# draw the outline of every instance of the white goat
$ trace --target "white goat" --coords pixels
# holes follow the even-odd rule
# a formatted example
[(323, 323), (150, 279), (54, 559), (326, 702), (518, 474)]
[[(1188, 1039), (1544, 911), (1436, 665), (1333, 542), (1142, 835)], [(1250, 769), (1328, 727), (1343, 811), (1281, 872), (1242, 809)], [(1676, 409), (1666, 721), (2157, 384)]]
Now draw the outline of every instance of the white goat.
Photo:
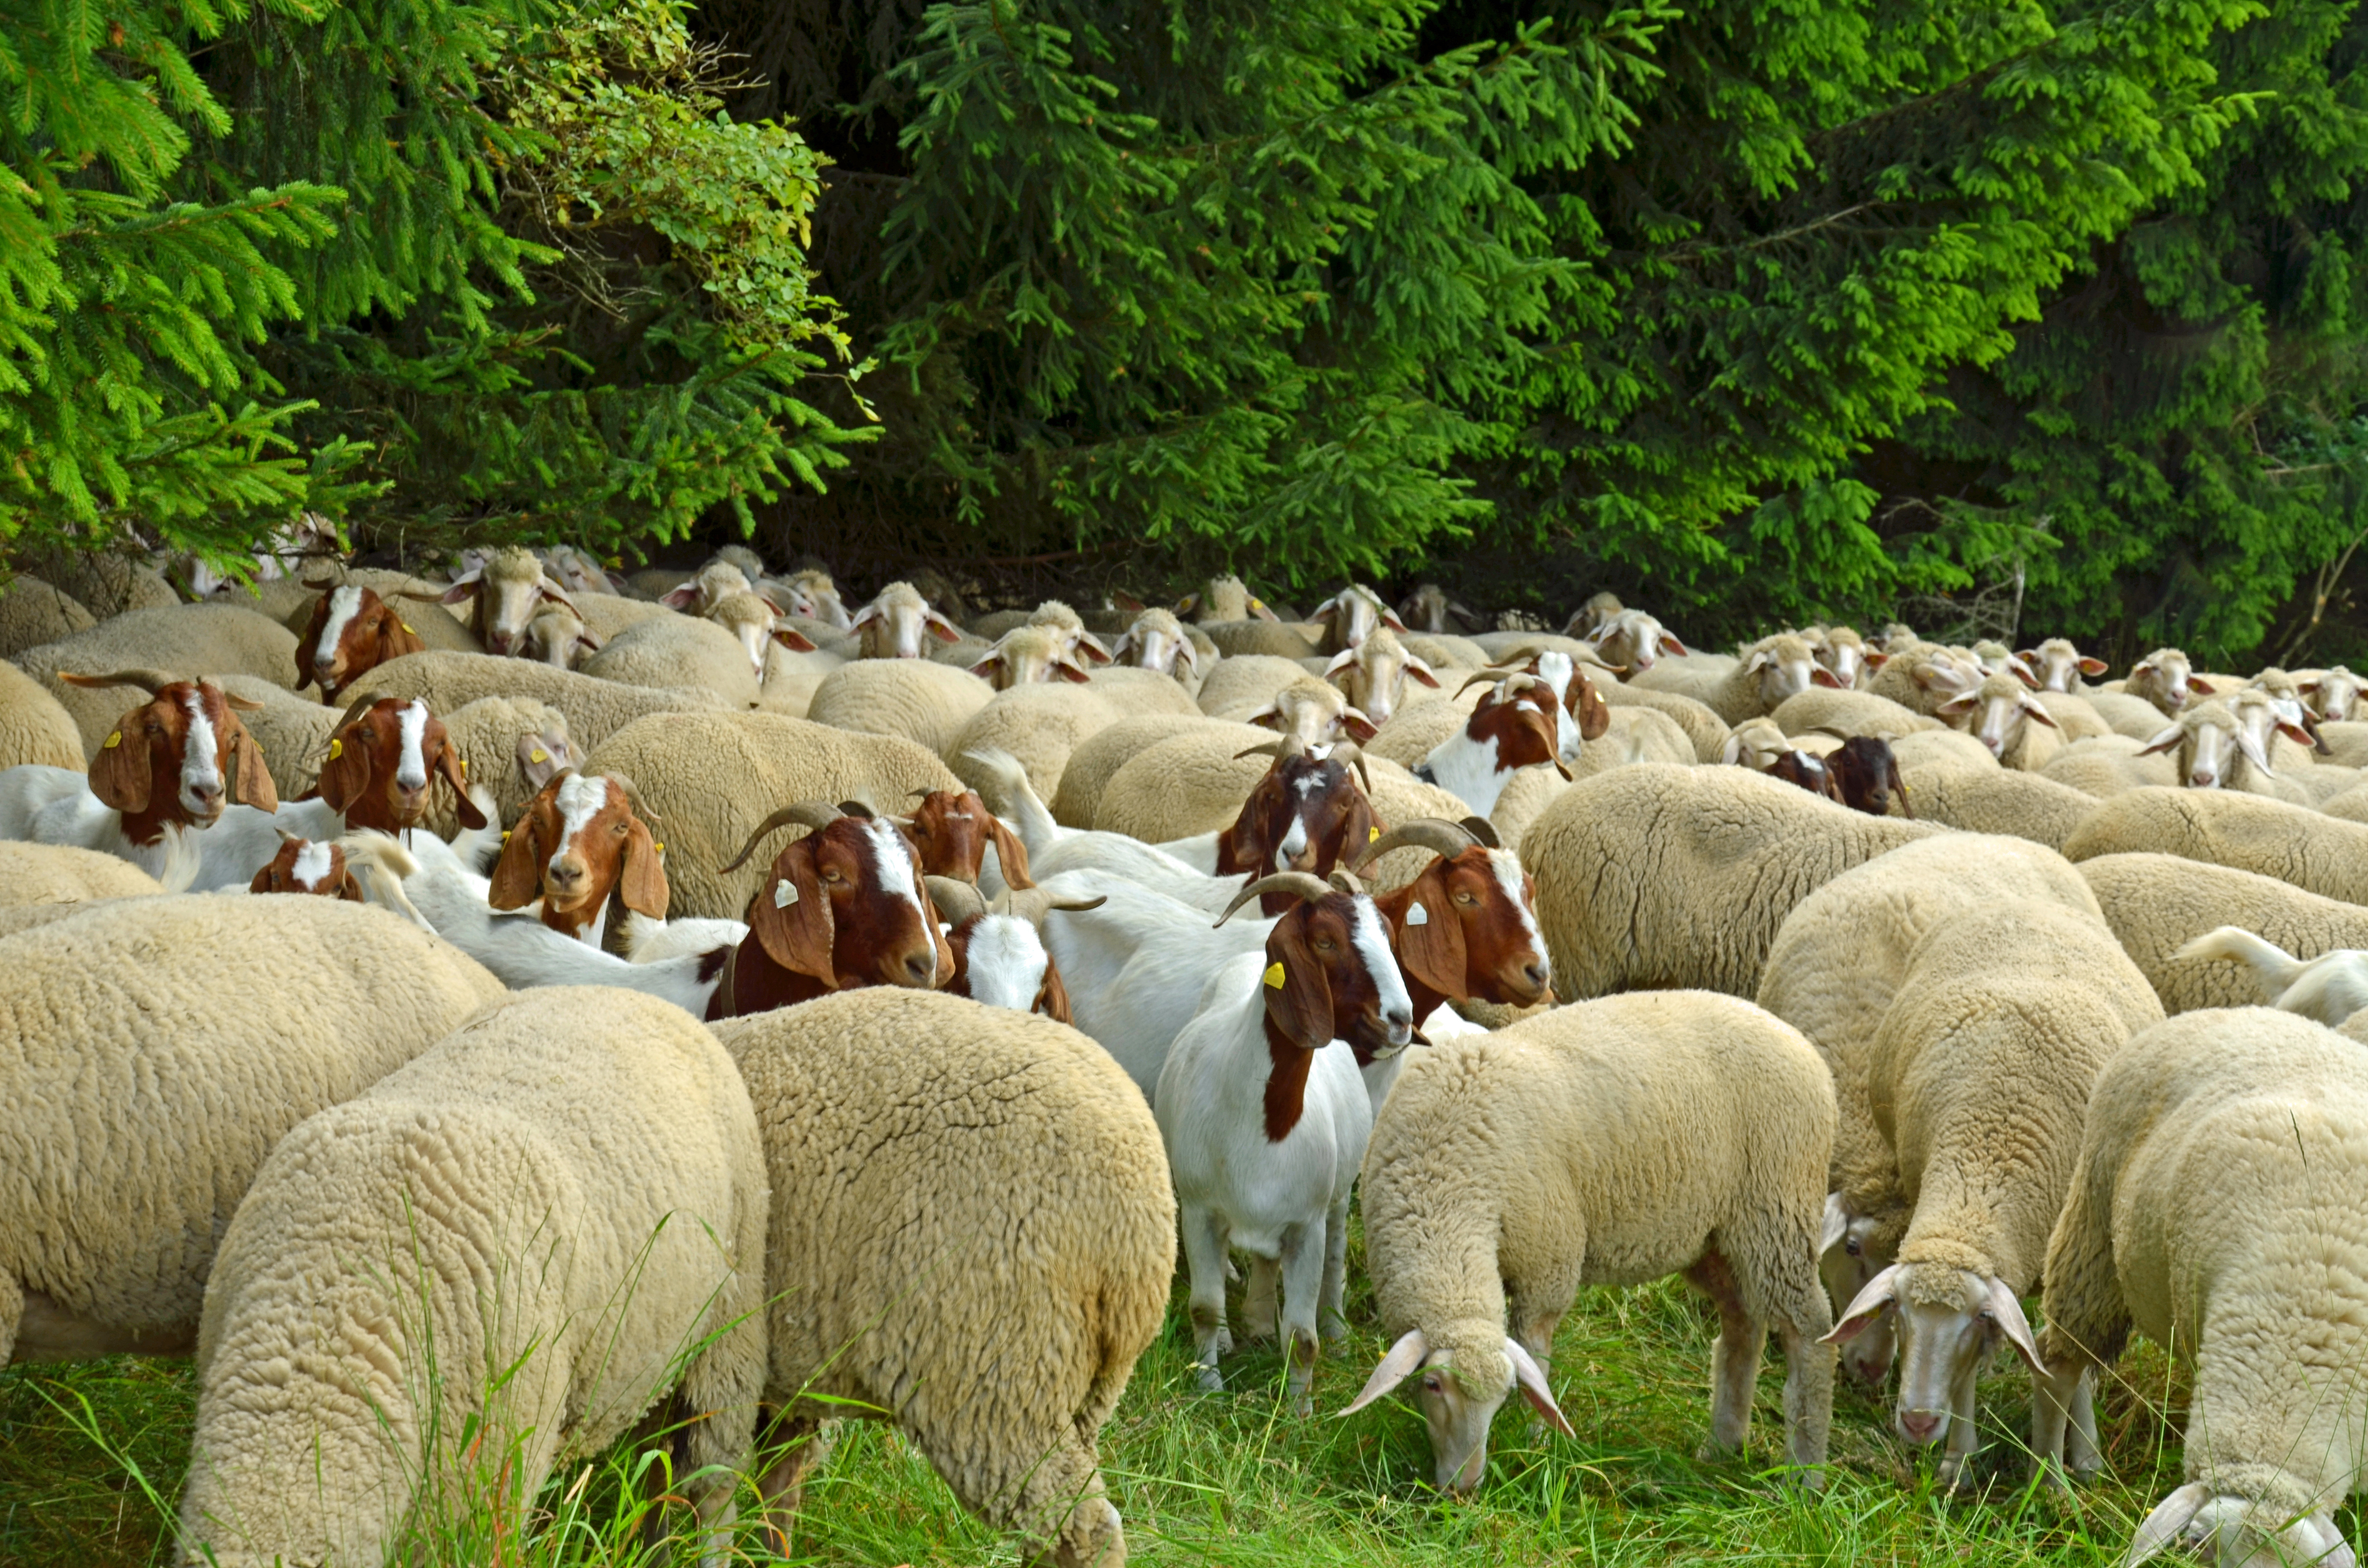
[(2223, 926), (2187, 943), (2174, 955), (2177, 959), (2244, 962), (2253, 970), (2267, 1005), (2338, 1028), (2354, 1013), (2368, 1006), (2368, 950), (2336, 949), (2307, 960), (2298, 959), (2258, 935), (2234, 926)]

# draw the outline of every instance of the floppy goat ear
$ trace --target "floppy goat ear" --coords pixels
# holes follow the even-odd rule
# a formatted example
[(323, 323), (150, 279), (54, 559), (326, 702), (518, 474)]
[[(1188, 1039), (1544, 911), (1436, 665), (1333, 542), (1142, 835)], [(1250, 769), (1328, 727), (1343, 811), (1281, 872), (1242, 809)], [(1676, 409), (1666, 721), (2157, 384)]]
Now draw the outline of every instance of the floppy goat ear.
[(1608, 729), (1611, 718), (1610, 705), (1583, 673), (1574, 671), (1569, 708), (1577, 722), (1582, 741), (1597, 741)]
[(982, 801), (981, 809), (985, 825), (985, 830), (997, 855), (1001, 875), (1008, 887), (1021, 889), (1035, 887), (1030, 873), (1028, 855), (1024, 846), (1001, 820), (985, 808)]
[(651, 830), (638, 817), (631, 819), (619, 884), (620, 896), (628, 909), (659, 921), (665, 919), (669, 901), (669, 889)]
[(837, 990), (835, 965), (835, 921), (828, 896), (819, 882), (810, 835), (784, 849), (749, 904), (746, 919), (766, 954), (784, 969), (819, 980), (826, 988)]
[(142, 740), (137, 727), (147, 704), (123, 714), (88, 767), (89, 789), (102, 802), (120, 812), (137, 813), (145, 811), (150, 803), (153, 778), (149, 746)]
[(259, 745), (226, 703), (221, 740), (233, 763), (226, 770), (233, 781), (232, 802), (268, 812), (278, 811), (279, 802), (277, 790)]
[(1073, 1024), (1072, 1006), (1056, 962), (1048, 952), (1044, 978), (1033, 1010), (1063, 1024)]
[(1270, 936), (1267, 949), (1270, 962), (1264, 977), (1265, 1013), (1269, 1028), (1300, 1049), (1312, 1051), (1320, 1050), (1335, 1037), (1328, 977), (1304, 934), (1306, 906), (1303, 903), (1284, 915)]
[(456, 747), (447, 735), (440, 744), (435, 763), (435, 770), (450, 788), (454, 795), (456, 816), (461, 826), (468, 829), (480, 829), (487, 825), (487, 819), (469, 796), (463, 765)]
[(343, 726), (330, 737), (327, 756), (319, 772), (315, 785), (316, 793), (330, 808), (341, 813), (349, 810), (366, 790), (370, 773), (369, 753), (357, 738), (361, 721)]
[(1444, 878), (1445, 859), (1435, 858), (1417, 879), (1406, 917), (1396, 931), (1398, 957), (1406, 972), (1432, 991), (1447, 996), (1461, 996), (1466, 990), (1467, 949), (1461, 921), (1454, 914)]
[(379, 641), (378, 663), (385, 663), (400, 657), (427, 651), (427, 644), (392, 606), (381, 605), (379, 621), (376, 629)]
[(507, 837), (491, 880), (487, 903), (495, 910), (516, 910), (540, 896), (544, 858), (537, 829), (543, 813), (552, 808), (549, 798), (552, 786), (546, 786), (544, 792), (538, 795)]

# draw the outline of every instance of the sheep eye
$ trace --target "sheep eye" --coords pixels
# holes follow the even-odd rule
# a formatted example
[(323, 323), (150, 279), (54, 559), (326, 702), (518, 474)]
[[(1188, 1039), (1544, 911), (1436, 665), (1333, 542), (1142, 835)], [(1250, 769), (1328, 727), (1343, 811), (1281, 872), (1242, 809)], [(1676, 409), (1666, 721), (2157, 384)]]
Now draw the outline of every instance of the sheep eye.
[(1861, 1256), (1861, 1244), (1857, 1238), (1850, 1238), (1845, 1241), (1845, 1249), (1847, 1254), (1853, 1257)]
[(1443, 1385), (1438, 1374), (1425, 1374), (1422, 1385), (1426, 1392), (1433, 1393), (1440, 1392)]

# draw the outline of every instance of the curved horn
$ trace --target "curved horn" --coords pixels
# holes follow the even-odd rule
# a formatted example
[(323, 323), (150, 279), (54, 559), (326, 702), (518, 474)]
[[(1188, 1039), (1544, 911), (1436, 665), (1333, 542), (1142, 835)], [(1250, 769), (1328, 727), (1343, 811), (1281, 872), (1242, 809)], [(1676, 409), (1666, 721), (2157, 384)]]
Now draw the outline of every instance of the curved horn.
[(144, 689), (153, 697), (164, 687), (180, 681), (182, 677), (154, 668), (134, 668), (100, 676), (86, 675), (77, 672), (59, 672), (58, 678), (68, 685), (93, 689), (129, 686)]
[(774, 832), (786, 825), (797, 824), (818, 830), (845, 815), (837, 806), (825, 801), (803, 801), (782, 807), (768, 817), (752, 834), (736, 857), (719, 870), (726, 874), (744, 865), (761, 841)]
[(335, 579), (326, 579), (316, 582), (309, 579), (301, 579), (302, 586), (310, 591), (318, 593), (330, 591), (338, 586), (343, 585)]
[(1471, 835), (1475, 842), (1486, 848), (1496, 849), (1503, 847), (1493, 824), (1485, 816), (1472, 815), (1460, 820), (1459, 825)]
[(1334, 744), (1326, 759), (1342, 764), (1344, 769), (1352, 767), (1361, 782), (1364, 792), (1370, 796), (1372, 790), (1370, 770), (1361, 750), (1354, 742), (1344, 740)]
[(1475, 685), (1492, 685), (1516, 675), (1527, 673), (1517, 666), (1497, 666), (1491, 665), (1468, 676), (1457, 690), (1455, 696)]
[(1050, 913), (1059, 911), (1083, 912), (1099, 907), (1107, 901), (1107, 894), (1087, 898), (1060, 895), (1045, 888), (1010, 889), (996, 900), (996, 906), (999, 911), (1018, 915), (1041, 930)]
[(1234, 755), (1236, 760), (1262, 755), (1281, 760), (1303, 755), (1305, 749), (1304, 744), (1296, 734), (1283, 736), (1273, 742), (1254, 744)]
[(1242, 889), (1213, 925), (1221, 926), (1245, 903), (1269, 892), (1287, 892), (1305, 902), (1320, 901), (1334, 891), (1330, 884), (1310, 873), (1299, 871), (1283, 871), (1256, 880)]
[(1410, 819), (1367, 844), (1349, 862), (1351, 869), (1359, 869), (1396, 848), (1412, 846), (1429, 850), (1444, 858), (1450, 858), (1480, 842), (1476, 835), (1460, 824), (1439, 818)]
[(330, 732), (334, 734), (353, 723), (362, 713), (381, 700), (388, 699), (388, 695), (370, 688), (355, 699), (343, 712)]
[(928, 875), (923, 878), (932, 902), (937, 907), (942, 919), (951, 925), (960, 925), (963, 920), (987, 913), (987, 905), (977, 888), (969, 883), (937, 875)]
[(1337, 865), (1326, 878), (1332, 888), (1352, 897), (1368, 896), (1369, 891), (1360, 878), (1353, 871)]
[(628, 776), (620, 773), (609, 772), (600, 776), (619, 786), (626, 797), (631, 811), (646, 823), (653, 825), (664, 820), (650, 810), (633, 780)]

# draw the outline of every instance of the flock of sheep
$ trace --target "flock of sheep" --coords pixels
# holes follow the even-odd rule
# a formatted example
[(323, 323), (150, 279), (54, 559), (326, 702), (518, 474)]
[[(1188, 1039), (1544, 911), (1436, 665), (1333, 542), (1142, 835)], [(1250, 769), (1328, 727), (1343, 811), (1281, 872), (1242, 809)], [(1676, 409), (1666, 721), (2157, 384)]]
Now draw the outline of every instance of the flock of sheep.
[(1436, 588), (1395, 607), (1352, 585), (1296, 622), (1223, 578), (1174, 609), (1005, 612), (960, 625), (902, 582), (853, 607), (821, 571), (778, 577), (736, 548), (693, 573), (615, 580), (578, 551), (503, 549), (432, 580), (316, 558), (189, 603), (142, 570), (102, 610), (19, 576), (0, 608), (0, 1363), (193, 1350), (201, 1387), (179, 1534), (189, 1561), (375, 1563), (488, 1452), (501, 1456), (496, 1506), (522, 1513), (561, 1460), (664, 1428), (716, 1555), (759, 1443), (758, 1506), (778, 1546), (841, 1416), (894, 1420), (968, 1506), (1062, 1565), (1122, 1563), (1125, 1535), (1096, 1440), (1164, 1315), (1180, 1248), (1201, 1381), (1220, 1389), (1235, 1335), (1281, 1341), (1290, 1408), (1311, 1415), (1320, 1345), (1341, 1331), (1352, 1195), (1389, 1350), (1346, 1410), (1409, 1392), (1445, 1492), (1479, 1484), (1491, 1420), (1512, 1396), (1565, 1434), (1550, 1351), (1578, 1290), (1682, 1276), (1718, 1309), (1706, 1453), (1743, 1447), (1768, 1334), (1785, 1357), (1782, 1451), (1799, 1485), (1822, 1485), (1836, 1370), (1896, 1386), (1896, 1429), (1969, 1488), (1980, 1367), (2001, 1348), (2031, 1369), (2035, 1460), (2060, 1482), (2100, 1466), (2093, 1389), (2135, 1329), (2194, 1364), (2184, 1483), (2143, 1521), (2124, 1562), (2177, 1549), (2223, 1565), (2357, 1562), (2333, 1520), (2368, 1459), (2368, 731), (2348, 671), (2202, 673), (2165, 648), (2117, 680), (2061, 640), (2021, 653), (1819, 626), (1714, 655), (1602, 596), (1553, 633), (1456, 634)]

